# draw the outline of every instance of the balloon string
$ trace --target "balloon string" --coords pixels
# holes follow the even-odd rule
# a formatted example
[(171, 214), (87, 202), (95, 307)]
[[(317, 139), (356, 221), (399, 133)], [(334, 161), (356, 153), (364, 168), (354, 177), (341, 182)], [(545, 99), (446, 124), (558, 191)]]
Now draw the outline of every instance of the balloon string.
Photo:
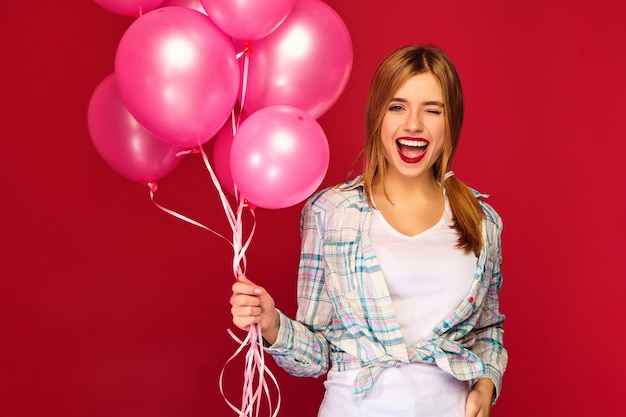
[[(271, 417), (276, 417), (280, 408), (281, 402), (280, 388), (276, 379), (272, 372), (266, 368), (263, 347), (262, 334), (259, 323), (249, 327), (248, 335), (243, 341), (236, 337), (231, 330), (227, 329), (232, 338), (240, 344), (235, 353), (227, 360), (220, 373), (219, 382), (220, 391), (227, 405), (241, 417), (259, 416), (263, 393), (265, 395)], [(148, 184), (151, 201), (160, 209), (166, 213), (215, 234), (228, 242), (233, 248), (234, 253), (233, 262), (233, 272), (236, 276), (246, 270), (246, 259), (245, 254), (249, 246), (256, 227), (256, 218), (253, 207), (243, 198), (239, 198), (236, 214), (232, 210), (221, 187), (204, 151), (201, 146), (198, 151), (202, 156), (208, 171), (218, 190), (233, 232), (233, 241), (231, 242), (223, 236), (199, 222), (165, 207), (155, 201), (155, 193), (158, 187), (157, 182), (149, 182)], [(228, 364), (233, 360), (248, 346), (248, 350), (245, 357), (244, 380), (242, 391), (241, 408), (237, 408), (226, 396), (223, 389), (223, 377)], [(251, 232), (243, 245), (242, 213), (247, 206), (254, 220)], [(275, 410), (273, 407), (270, 389), (267, 378), (273, 383), (278, 395)]]
[[(253, 219), (253, 223), (251, 231), (245, 243), (242, 244), (243, 239), (242, 220), (243, 209), (248, 206), (244, 199), (240, 199), (237, 211), (237, 223), (236, 221), (237, 228), (233, 233), (233, 244), (235, 255), (233, 259), (233, 273), (236, 277), (241, 273), (245, 272), (247, 264), (245, 254), (250, 244), (256, 229), (256, 217), (253, 209), (249, 209)], [(243, 269), (240, 267), (243, 263)]]
[(247, 85), (249, 69), (249, 59), (250, 51), (249, 46), (247, 43), (246, 46), (244, 57), (243, 73), (242, 88), (241, 97), (240, 108), (239, 119), (243, 111), (247, 90)]
[[(259, 416), (263, 394), (266, 396), (268, 407), (272, 417), (276, 417), (281, 404), (280, 392), (277, 381), (273, 374), (266, 369), (260, 325), (257, 324), (249, 327), (247, 336), (242, 342), (228, 329), (229, 334), (239, 343), (238, 349), (228, 360), (222, 369), (219, 382), (221, 393), (228, 406), (241, 417)], [(233, 232), (233, 238), (232, 242), (234, 253), (232, 266), (235, 277), (245, 272), (247, 264), (245, 255), (256, 229), (256, 218), (253, 206), (240, 196), (236, 197), (237, 201), (237, 207), (234, 213), (204, 150), (201, 146), (199, 149), (208, 172), (217, 190)], [(248, 351), (245, 357), (244, 380), (242, 391), (241, 408), (238, 408), (227, 399), (223, 389), (223, 375), (228, 364), (243, 351), (248, 346)], [(243, 236), (243, 213), (245, 208), (249, 209), (253, 219), (252, 229), (244, 243)], [(277, 405), (273, 412), (273, 408), (271, 394), (266, 377), (272, 381), (278, 392)]]
[[(241, 198), (237, 198), (238, 207), (236, 212), (233, 211), (229, 202), (210, 163), (208, 156), (201, 146), (198, 150), (201, 154), (207, 170), (217, 190), (219, 195), (233, 234), (232, 244), (234, 249), (233, 272), (235, 278), (241, 273), (245, 272), (246, 262), (245, 254), (248, 248), (256, 229), (256, 218), (253, 207)], [(245, 243), (243, 243), (243, 211), (246, 207), (249, 209), (253, 219), (253, 223), (251, 231)]]
[[(244, 58), (241, 92), (240, 109), (237, 121), (237, 127), (240, 121), (244, 106), (247, 90), (249, 67), (249, 58), (252, 51), (251, 44), (248, 40), (244, 44), (244, 50), (236, 55), (237, 59)], [(235, 125), (233, 121), (233, 137), (236, 132)]]
[(226, 241), (232, 248), (233, 244), (228, 239), (219, 233), (213, 230), (201, 223), (177, 212), (167, 208), (161, 205), (155, 201), (155, 194), (157, 186), (156, 182), (150, 182), (148, 183), (150, 198), (151, 200), (156, 207), (168, 214), (179, 219), (198, 227), (210, 232)]
[(231, 121), (232, 133), (232, 137), (234, 138), (237, 132), (238, 128), (238, 121), (236, 118), (234, 107), (233, 110), (231, 112)]
[(202, 146), (198, 147), (198, 152), (201, 154), (206, 168), (209, 173), (211, 179), (217, 190), (225, 213), (230, 226), (233, 231), (238, 227), (236, 223), (237, 220), (229, 202), (225, 194), (222, 189), (218, 179), (210, 163), (207, 155)]
[[(262, 332), (258, 323), (249, 327), (248, 334), (244, 340), (239, 340), (230, 329), (227, 330), (233, 339), (239, 343), (238, 349), (227, 361), (221, 371), (219, 381), (220, 391), (227, 405), (241, 417), (258, 417), (261, 410), (263, 394), (267, 400), (267, 406), (272, 417), (276, 417), (280, 408), (281, 402), (280, 390), (276, 378), (266, 367), (263, 348)], [(180, 152), (181, 154), (200, 153), (210, 177), (218, 192), (223, 208), (232, 231), (232, 241), (228, 241), (228, 239), (199, 222), (156, 203), (154, 196), (157, 189), (157, 182), (148, 183), (151, 201), (161, 210), (175, 217), (215, 234), (228, 242), (234, 250), (232, 269), (236, 278), (241, 273), (245, 273), (247, 263), (245, 255), (256, 229), (256, 218), (253, 205), (240, 196), (236, 197), (237, 203), (236, 211), (233, 210), (223, 190), (211, 165), (208, 156), (201, 145), (197, 148)], [(244, 377), (240, 408), (236, 407), (226, 396), (223, 389), (223, 377), (228, 364), (242, 352), (247, 347), (249, 348), (245, 356)], [(244, 243), (243, 236), (243, 213), (245, 208), (249, 209), (253, 219), (252, 229)], [(274, 410), (268, 379), (272, 382), (278, 394), (276, 406)]]
[[(235, 278), (240, 274), (245, 272), (247, 264), (245, 254), (250, 244), (256, 229), (256, 217), (253, 208), (242, 198), (238, 198), (238, 206), (236, 212), (233, 212), (226, 196), (222, 189), (206, 154), (202, 148), (200, 150), (207, 169), (219, 193), (223, 205), (233, 232), (233, 238), (232, 243), (234, 251), (233, 264), (233, 274)], [(244, 244), (243, 241), (243, 210), (248, 207), (252, 216), (253, 220), (252, 228)]]
[[(239, 347), (236, 351), (227, 361), (221, 371), (219, 379), (219, 385), (220, 391), (228, 406), (241, 417), (245, 417), (253, 415), (258, 416), (262, 402), (262, 397), (264, 393), (267, 399), (268, 409), (272, 417), (276, 417), (279, 411), (281, 403), (280, 389), (277, 380), (271, 371), (266, 368), (263, 353), (263, 349), (260, 325), (256, 324), (251, 326), (246, 338), (242, 341), (229, 329), (227, 330), (233, 340), (239, 343)], [(241, 407), (237, 407), (230, 401), (226, 397), (223, 386), (223, 378), (227, 365), (238, 356), (247, 345), (249, 348), (245, 356), (244, 369), (244, 378)], [(271, 400), (270, 386), (266, 378), (267, 376), (272, 383), (278, 393), (275, 409)], [(258, 377), (256, 390), (254, 387), (254, 378), (255, 372), (258, 372)]]
[[(250, 244), (256, 228), (256, 217), (254, 211), (248, 203), (241, 199), (236, 214), (232, 211), (230, 204), (220, 185), (218, 180), (211, 166), (207, 155), (202, 147), (200, 147), (188, 150), (180, 151), (179, 154), (185, 154), (200, 153), (220, 196), (221, 201), (233, 234), (233, 240), (231, 241), (216, 231), (197, 221), (175, 211), (167, 208), (155, 201), (155, 194), (158, 187), (157, 182), (149, 182), (146, 184), (149, 189), (150, 198), (154, 205), (161, 210), (170, 215), (212, 233), (226, 241), (234, 250), (233, 273), (236, 276), (245, 271), (247, 262), (245, 254)], [(251, 232), (246, 240), (245, 244), (242, 244), (243, 238), (243, 209), (248, 206), (253, 219), (253, 224)]]

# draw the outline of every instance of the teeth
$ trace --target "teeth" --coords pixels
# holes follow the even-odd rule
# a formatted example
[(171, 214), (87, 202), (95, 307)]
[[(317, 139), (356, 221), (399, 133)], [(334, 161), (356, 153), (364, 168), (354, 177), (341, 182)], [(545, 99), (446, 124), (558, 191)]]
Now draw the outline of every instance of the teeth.
[(398, 143), (404, 146), (419, 147), (424, 147), (428, 145), (428, 142), (424, 141), (419, 141), (403, 139), (398, 139)]

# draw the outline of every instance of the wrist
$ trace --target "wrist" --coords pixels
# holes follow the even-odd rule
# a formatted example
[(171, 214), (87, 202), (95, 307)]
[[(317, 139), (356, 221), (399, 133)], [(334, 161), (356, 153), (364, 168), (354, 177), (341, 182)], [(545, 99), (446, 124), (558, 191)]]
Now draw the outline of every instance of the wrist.
[(274, 308), (273, 315), (274, 317), (270, 320), (270, 324), (267, 329), (263, 330), (262, 328), (262, 336), (266, 343), (270, 345), (270, 346), (274, 344), (277, 338), (280, 326), (280, 315), (278, 311)]

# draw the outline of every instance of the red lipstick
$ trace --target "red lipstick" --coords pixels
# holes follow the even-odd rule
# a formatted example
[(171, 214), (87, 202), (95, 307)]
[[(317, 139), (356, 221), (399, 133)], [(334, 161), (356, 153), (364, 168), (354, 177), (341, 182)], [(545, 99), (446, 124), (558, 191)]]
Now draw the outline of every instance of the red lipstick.
[(406, 163), (414, 164), (420, 162), (426, 154), (429, 143), (426, 139), (409, 137), (403, 137), (396, 140), (397, 147), (400, 158)]

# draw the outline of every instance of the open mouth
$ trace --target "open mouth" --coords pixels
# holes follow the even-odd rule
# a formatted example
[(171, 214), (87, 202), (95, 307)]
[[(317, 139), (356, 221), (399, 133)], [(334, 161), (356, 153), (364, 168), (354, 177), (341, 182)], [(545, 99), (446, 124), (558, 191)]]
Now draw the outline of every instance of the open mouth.
[(396, 140), (396, 144), (398, 149), (399, 154), (403, 161), (410, 163), (415, 163), (420, 161), (424, 156), (428, 147), (429, 143), (427, 140), (421, 139), (415, 139), (401, 138)]

